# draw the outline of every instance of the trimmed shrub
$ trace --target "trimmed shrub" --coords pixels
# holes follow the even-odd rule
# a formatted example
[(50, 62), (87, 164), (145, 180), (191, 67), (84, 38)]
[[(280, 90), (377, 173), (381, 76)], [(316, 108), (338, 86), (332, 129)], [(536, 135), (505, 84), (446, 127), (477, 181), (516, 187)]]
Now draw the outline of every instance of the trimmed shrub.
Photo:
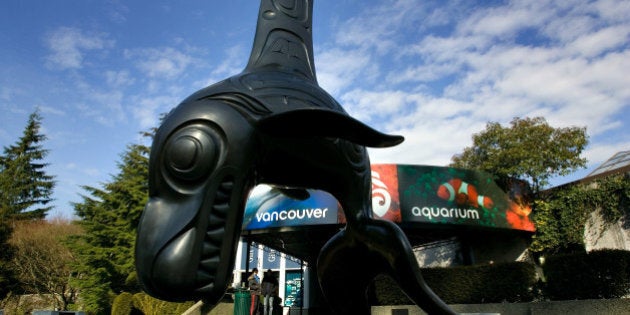
[(180, 314), (194, 305), (194, 302), (183, 302), (181, 303), (169, 302), (157, 299), (150, 296), (145, 293), (137, 293), (133, 295), (133, 304), (136, 309), (140, 310), (143, 314), (148, 315), (175, 314)]
[[(523, 302), (532, 301), (534, 296), (533, 291), (536, 281), (535, 268), (533, 264), (521, 262), (512, 262), (489, 265), (467, 266), (444, 268), (427, 268), (422, 270), (423, 276), (430, 287), (441, 299), (450, 304), (492, 303), (507, 302)], [(378, 276), (374, 284), (374, 294), (375, 304), (382, 305), (395, 305), (414, 304), (402, 292), (391, 278), (383, 276)]]
[(552, 256), (547, 258), (543, 266), (543, 270), (547, 281), (545, 292), (549, 299), (554, 300), (590, 299), (613, 298), (620, 298), (630, 293), (630, 251), (618, 250), (600, 250), (587, 253), (578, 253)]
[(123, 292), (116, 297), (113, 302), (111, 315), (129, 315), (132, 313), (133, 303), (133, 295), (128, 292)]
[(451, 268), (439, 268), (425, 269), (423, 273), (428, 284), (445, 302), (453, 304), (486, 303), (515, 302), (525, 302), (533, 300), (533, 288), (536, 282), (535, 268), (533, 264), (521, 262), (512, 262), (489, 265), (466, 266)]
[(371, 287), (368, 290), (368, 295), (371, 305), (407, 305), (414, 304), (400, 289), (395, 281), (388, 276), (382, 275), (378, 275), (374, 280)]

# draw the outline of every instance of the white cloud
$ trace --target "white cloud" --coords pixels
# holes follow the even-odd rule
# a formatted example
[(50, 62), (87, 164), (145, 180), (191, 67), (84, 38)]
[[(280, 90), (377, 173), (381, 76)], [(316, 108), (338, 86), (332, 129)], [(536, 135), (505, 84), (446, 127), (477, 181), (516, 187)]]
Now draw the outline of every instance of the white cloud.
[(221, 59), (221, 63), (217, 65), (213, 68), (211, 72), (212, 76), (221, 79), (214, 80), (213, 84), (214, 83), (219, 80), (221, 80), (233, 75), (240, 73), (245, 67), (249, 56), (247, 55), (249, 51), (241, 45), (237, 45), (227, 48), (224, 53), (225, 57)]
[(96, 178), (101, 177), (104, 175), (103, 173), (100, 169), (94, 168), (84, 168), (79, 171), (87, 176)]
[(81, 91), (85, 94), (85, 99), (87, 102), (76, 104), (75, 107), (79, 112), (81, 116), (90, 118), (102, 125), (112, 127), (121, 122), (125, 122), (127, 120), (123, 105), (125, 95), (120, 91), (111, 91), (99, 90), (89, 87)]
[(403, 40), (401, 30), (419, 32), (431, 27), (445, 24), (452, 14), (451, 10), (457, 7), (460, 3), (439, 3), (425, 2), (420, 3), (416, 0), (395, 0), (378, 2), (376, 6), (367, 8), (335, 27), (339, 30), (335, 35), (335, 45), (363, 50), (371, 50), (380, 55), (391, 53), (403, 47), (399, 41)]
[(14, 93), (10, 88), (6, 86), (2, 86), (1, 88), (0, 86), (0, 100), (5, 101), (9, 101)]
[[(395, 30), (401, 30), (429, 16), (426, 4), (415, 1), (391, 2), (387, 4), (414, 3), (416, 7), (408, 10), (416, 14), (385, 15), (389, 11), (379, 6), (345, 23), (335, 41), (340, 47), (326, 58), (325, 82), (340, 96), (342, 105), (358, 119), (375, 124), (375, 128), (404, 134), (408, 140), (396, 148), (370, 150), (374, 161), (447, 164), (453, 155), (469, 145), (473, 134), (482, 130), (488, 121), (507, 123), (515, 117), (543, 116), (555, 127), (585, 126), (592, 137), (625, 128), (621, 115), (630, 105), (630, 86), (626, 77), (630, 71), (630, 20), (614, 11), (630, 12), (630, 6), (622, 1), (599, 1), (595, 2), (515, 1), (488, 7), (471, 7), (464, 3), (462, 11), (446, 6), (447, 14), (438, 14), (453, 25), (434, 32), (428, 27), (419, 27), (418, 31), (423, 32), (415, 44), (396, 36)], [(368, 65), (377, 70), (383, 82), (366, 80), (357, 68), (344, 74), (343, 69), (354, 68), (334, 59), (349, 56), (348, 60), (357, 65)], [(602, 155), (609, 156), (625, 144), (614, 145)], [(317, 58), (318, 70), (323, 59)]]
[(458, 64), (446, 62), (433, 65), (419, 62), (419, 65), (411, 65), (400, 72), (390, 73), (387, 75), (386, 80), (394, 84), (405, 82), (429, 82), (437, 80), (450, 75), (456, 73), (459, 68)]
[(108, 7), (107, 11), (108, 11), (107, 15), (111, 21), (118, 24), (122, 24), (126, 22), (127, 20), (127, 16), (129, 13), (129, 8), (125, 5), (117, 1), (111, 1), (107, 3)]
[(137, 68), (141, 70), (147, 77), (158, 79), (172, 79), (181, 75), (187, 71), (189, 66), (193, 64), (196, 59), (192, 56), (186, 53), (171, 47), (166, 47), (162, 48), (149, 48), (125, 50), (124, 54), (126, 58), (133, 59), (136, 64)]
[(183, 101), (173, 96), (163, 95), (165, 96), (144, 97), (135, 101), (134, 106), (131, 110), (134, 118), (138, 124), (141, 130), (148, 130), (159, 125), (159, 115), (163, 114), (180, 102)]
[(620, 48), (627, 44), (630, 37), (630, 25), (619, 25), (621, 26), (608, 27), (586, 35), (579, 37), (569, 45), (569, 49), (575, 51), (575, 53), (586, 57), (595, 57), (608, 51)]
[(325, 90), (334, 95), (339, 93), (353, 82), (357, 80), (368, 81), (378, 78), (378, 70), (377, 66), (373, 64), (370, 55), (366, 52), (359, 50), (354, 50), (328, 49), (316, 54), (316, 60), (315, 60), (318, 82)]
[(469, 17), (462, 21), (457, 27), (459, 35), (479, 35), (500, 38), (514, 38), (520, 30), (539, 25), (543, 23), (552, 16), (552, 12), (544, 1), (515, 1), (506, 5), (498, 6), (472, 12)]
[(593, 5), (597, 13), (603, 18), (608, 21), (615, 22), (627, 23), (627, 20), (630, 15), (630, 2), (626, 1), (612, 0), (601, 0), (594, 3)]
[(128, 86), (134, 83), (135, 79), (133, 78), (128, 70), (116, 71), (110, 70), (105, 72), (105, 76), (107, 84), (112, 87), (117, 88)]
[(616, 153), (620, 151), (630, 150), (630, 141), (625, 140), (627, 141), (620, 143), (610, 143), (596, 144), (591, 146), (585, 151), (584, 155), (587, 159), (590, 165), (595, 167), (606, 161)]
[(77, 69), (82, 68), (84, 64), (85, 54), (89, 51), (106, 49), (112, 47), (115, 42), (107, 39), (107, 35), (96, 33), (86, 33), (80, 29), (68, 27), (61, 27), (48, 34), (45, 39), (45, 43), (50, 52), (46, 59), (46, 66), (52, 69)]
[(353, 90), (341, 96), (341, 102), (350, 115), (360, 120), (368, 120), (371, 118), (378, 120), (381, 116), (389, 116), (396, 113), (399, 113), (407, 103), (408, 93), (401, 91), (385, 91), (381, 92), (360, 90)]
[(465, 147), (471, 145), (471, 135), (476, 132), (482, 129), (484, 125), (476, 120), (461, 116), (453, 119), (434, 119), (429, 116), (425, 116), (406, 129), (391, 133), (404, 135), (405, 139), (403, 143), (395, 147), (383, 149), (369, 149), (370, 156), (372, 163), (388, 163), (438, 165), (445, 165), (449, 163), (453, 154), (460, 152)]
[(43, 114), (51, 114), (61, 116), (66, 116), (66, 112), (60, 109), (58, 108), (60, 107), (46, 106), (38, 106), (38, 107)]

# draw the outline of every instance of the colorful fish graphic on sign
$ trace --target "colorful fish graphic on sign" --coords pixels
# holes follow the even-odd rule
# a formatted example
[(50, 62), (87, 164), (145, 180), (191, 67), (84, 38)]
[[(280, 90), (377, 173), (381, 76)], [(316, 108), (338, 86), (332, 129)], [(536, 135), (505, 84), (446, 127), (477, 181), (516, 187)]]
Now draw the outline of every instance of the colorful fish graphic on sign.
[(454, 178), (440, 185), (436, 194), (441, 198), (450, 202), (454, 202), (459, 206), (483, 207), (487, 209), (492, 208), (494, 204), (493, 200), (487, 196), (479, 195), (475, 186), (456, 178)]

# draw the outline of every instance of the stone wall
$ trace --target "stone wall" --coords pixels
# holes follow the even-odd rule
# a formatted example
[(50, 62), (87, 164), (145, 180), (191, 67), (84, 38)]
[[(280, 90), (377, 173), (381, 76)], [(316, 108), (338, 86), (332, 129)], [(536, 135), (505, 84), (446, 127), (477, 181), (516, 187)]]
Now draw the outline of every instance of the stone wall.
[(625, 217), (612, 224), (606, 224), (599, 210), (591, 212), (585, 228), (584, 235), (585, 250), (590, 251), (600, 249), (615, 249), (630, 250), (630, 218)]

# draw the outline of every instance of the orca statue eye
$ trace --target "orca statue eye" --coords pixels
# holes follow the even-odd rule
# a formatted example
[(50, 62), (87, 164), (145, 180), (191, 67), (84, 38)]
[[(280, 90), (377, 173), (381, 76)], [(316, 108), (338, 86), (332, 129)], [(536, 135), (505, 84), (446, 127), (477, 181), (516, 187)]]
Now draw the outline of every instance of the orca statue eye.
[(170, 136), (165, 146), (164, 155), (165, 167), (171, 175), (181, 180), (193, 182), (201, 179), (208, 174), (210, 170), (214, 168), (219, 155), (220, 146), (218, 142), (220, 141), (213, 130), (207, 126), (200, 124), (193, 124), (180, 129)]

